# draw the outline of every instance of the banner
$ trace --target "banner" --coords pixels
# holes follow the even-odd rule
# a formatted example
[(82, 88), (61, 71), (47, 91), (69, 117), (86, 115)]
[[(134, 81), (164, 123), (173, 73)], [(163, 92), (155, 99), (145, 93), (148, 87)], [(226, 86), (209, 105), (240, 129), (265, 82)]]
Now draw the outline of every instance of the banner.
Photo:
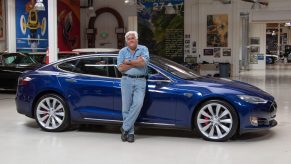
[(77, 48), (80, 48), (80, 0), (73, 0), (75, 1), (69, 0), (58, 0), (57, 4), (58, 8), (57, 10), (58, 16), (58, 47), (60, 51), (70, 51)]
[(44, 10), (46, 11), (38, 11), (34, 10), (35, 0), (17, 0), (15, 1), (16, 9), (16, 47), (17, 51), (25, 51), (29, 52), (33, 51), (34, 52), (38, 51), (45, 52), (48, 46), (48, 31), (47, 27), (48, 23), (47, 19), (48, 17), (48, 12), (47, 7), (48, 5), (47, 0), (43, 0), (44, 5), (46, 9)]
[(165, 57), (180, 63), (184, 62), (184, 0), (138, 0), (138, 23), (139, 43), (148, 47), (151, 55), (153, 54)]

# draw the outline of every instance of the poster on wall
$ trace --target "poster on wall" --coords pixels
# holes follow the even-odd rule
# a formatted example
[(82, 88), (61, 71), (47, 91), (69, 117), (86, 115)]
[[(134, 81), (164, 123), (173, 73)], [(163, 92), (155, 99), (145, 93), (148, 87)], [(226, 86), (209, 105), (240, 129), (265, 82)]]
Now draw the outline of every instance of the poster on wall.
[(213, 49), (204, 49), (204, 55), (207, 56), (213, 56)]
[(258, 60), (257, 55), (256, 53), (252, 53), (251, 55), (250, 53), (250, 64), (258, 64)]
[(231, 48), (223, 48), (223, 56), (231, 56)]
[(207, 47), (227, 47), (228, 45), (228, 15), (224, 14), (226, 15), (208, 15), (207, 18)]
[(138, 0), (138, 23), (139, 43), (144, 45), (148, 47), (151, 54), (154, 54), (165, 57), (180, 63), (184, 62), (184, 0)]
[(77, 48), (80, 48), (80, 0), (73, 0), (75, 1), (69, 0), (58, 0), (57, 2), (57, 6), (58, 6), (57, 10), (58, 20), (57, 18), (58, 24), (58, 47), (60, 51), (70, 51)]
[(216, 58), (220, 58), (221, 54), (221, 48), (214, 48), (213, 52), (214, 54), (215, 59)]
[(0, 40), (4, 40), (5, 38), (5, 13), (4, 4), (4, 0), (0, 0)]
[(48, 5), (47, 0), (43, 0), (44, 5), (46, 9), (44, 10), (46, 11), (40, 11), (34, 10), (35, 0), (17, 0), (15, 1), (16, 9), (16, 47), (17, 51), (35, 52), (38, 51), (42, 52), (46, 51), (46, 50), (48, 46), (48, 31), (47, 27), (48, 23), (47, 19), (48, 17), (47, 7)]

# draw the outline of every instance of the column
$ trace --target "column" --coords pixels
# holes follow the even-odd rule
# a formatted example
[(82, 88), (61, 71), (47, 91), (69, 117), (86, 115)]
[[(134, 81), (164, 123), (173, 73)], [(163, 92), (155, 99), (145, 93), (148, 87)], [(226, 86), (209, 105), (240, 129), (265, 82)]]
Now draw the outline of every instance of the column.
[(7, 48), (8, 52), (16, 52), (16, 23), (15, 4), (15, 0), (7, 0), (6, 3), (7, 3), (6, 14), (7, 25), (6, 32)]
[(58, 47), (57, 30), (57, 0), (48, 0), (48, 36), (49, 42), (48, 40), (49, 48), (49, 61), (50, 63), (58, 60)]

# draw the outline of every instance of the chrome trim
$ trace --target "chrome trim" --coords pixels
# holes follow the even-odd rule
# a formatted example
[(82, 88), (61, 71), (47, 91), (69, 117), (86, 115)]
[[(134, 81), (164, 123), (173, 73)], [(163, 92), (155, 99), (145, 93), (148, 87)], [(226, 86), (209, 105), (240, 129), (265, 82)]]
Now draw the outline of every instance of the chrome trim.
[[(70, 59), (72, 59), (72, 60), (66, 59), (68, 60), (64, 59), (62, 62), (58, 63), (55, 63), (53, 64), (56, 69), (57, 67), (57, 69), (67, 73), (70, 73), (78, 75), (82, 75), (92, 77), (97, 77), (113, 79), (120, 79), (123, 77), (113, 77), (103, 76), (93, 75), (78, 73), (64, 70), (58, 67), (58, 65), (63, 64), (65, 62), (69, 61), (73, 61), (74, 58), (75, 59), (79, 59), (76, 57), (74, 57)], [(155, 70), (159, 73), (166, 77), (166, 78), (170, 80), (148, 80), (146, 81), (155, 82), (174, 82), (174, 80), (166, 75), (160, 71), (154, 68), (149, 65), (147, 66), (150, 67)], [(111, 56), (107, 55), (109, 56), (103, 55), (104, 56), (95, 55), (98, 57), (108, 57), (117, 58), (117, 56), (109, 55)], [(113, 64), (109, 64), (105, 66), (113, 66), (117, 67), (117, 65)], [(86, 58), (89, 58), (93, 56), (91, 56), (86, 56)], [(78, 56), (79, 58), (81, 57), (79, 56)], [(84, 59), (83, 57), (82, 59)]]
[(170, 80), (148, 80), (146, 81), (153, 82), (165, 82), (170, 83), (172, 81)]
[(122, 123), (122, 121), (120, 120), (116, 120), (102, 119), (88, 118), (83, 118), (86, 120), (98, 121), (111, 122), (115, 122)]
[(155, 123), (141, 122), (136, 122), (138, 123), (151, 125), (155, 125), (166, 126), (175, 126), (175, 124), (171, 124), (159, 123)]
[[(88, 118), (84, 118), (86, 120), (99, 121), (110, 122), (114, 122), (121, 123), (124, 121), (118, 120), (114, 120), (106, 119), (102, 119)], [(159, 123), (155, 123), (141, 122), (135, 122), (137, 123), (149, 125), (153, 125), (168, 126), (175, 126), (175, 124), (171, 124)]]

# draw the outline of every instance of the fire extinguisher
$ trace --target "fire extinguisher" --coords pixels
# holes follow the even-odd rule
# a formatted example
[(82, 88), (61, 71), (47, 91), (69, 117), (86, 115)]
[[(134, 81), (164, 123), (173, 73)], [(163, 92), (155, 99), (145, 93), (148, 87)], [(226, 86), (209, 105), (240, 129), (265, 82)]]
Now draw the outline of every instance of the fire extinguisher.
[(46, 49), (45, 63), (45, 64), (49, 64), (49, 48)]

